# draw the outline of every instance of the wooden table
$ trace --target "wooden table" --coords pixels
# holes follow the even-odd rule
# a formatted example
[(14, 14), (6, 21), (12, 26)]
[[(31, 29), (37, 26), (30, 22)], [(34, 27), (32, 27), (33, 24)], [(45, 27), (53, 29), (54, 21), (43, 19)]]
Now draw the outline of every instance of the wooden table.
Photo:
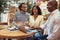
[(25, 38), (33, 36), (34, 33), (31, 33), (27, 34), (23, 32), (18, 30), (10, 31), (6, 29), (2, 29), (1, 31), (0, 29), (0, 38), (6, 38), (4, 39), (10, 38), (14, 38), (18, 39), (21, 38)]

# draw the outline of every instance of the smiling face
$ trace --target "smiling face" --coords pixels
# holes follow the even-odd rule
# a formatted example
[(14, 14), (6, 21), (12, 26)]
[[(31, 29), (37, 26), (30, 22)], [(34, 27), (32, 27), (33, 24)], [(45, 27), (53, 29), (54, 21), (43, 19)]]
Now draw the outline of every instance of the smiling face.
[(38, 14), (38, 10), (35, 6), (33, 9), (33, 12), (34, 14)]
[(30, 15), (41, 15), (42, 13), (41, 14), (41, 9), (37, 6), (33, 6), (32, 10), (32, 14)]
[(48, 1), (47, 8), (49, 12), (51, 12), (55, 10), (56, 8), (57, 10), (57, 2), (55, 1), (50, 1), (49, 3)]
[(53, 8), (52, 4), (50, 3), (48, 3), (47, 6), (48, 11), (51, 12), (52, 12)]
[(26, 12), (27, 10), (27, 5), (25, 4), (23, 4), (21, 8), (21, 11)]

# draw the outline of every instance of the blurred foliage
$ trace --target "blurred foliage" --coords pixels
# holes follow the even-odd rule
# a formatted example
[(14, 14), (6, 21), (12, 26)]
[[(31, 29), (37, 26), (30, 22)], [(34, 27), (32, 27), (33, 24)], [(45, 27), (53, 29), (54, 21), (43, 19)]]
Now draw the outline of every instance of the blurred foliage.
[(6, 0), (0, 0), (0, 13), (4, 11), (4, 10), (7, 6), (6, 2), (8, 1)]
[(29, 4), (29, 2), (27, 2), (28, 9), (27, 10), (30, 14), (31, 12), (32, 4)]

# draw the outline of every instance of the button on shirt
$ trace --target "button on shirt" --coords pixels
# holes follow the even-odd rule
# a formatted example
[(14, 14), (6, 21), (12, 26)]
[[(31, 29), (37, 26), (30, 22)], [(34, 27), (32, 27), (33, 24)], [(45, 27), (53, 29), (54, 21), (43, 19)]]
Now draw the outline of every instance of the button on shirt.
[[(53, 40), (58, 39), (58, 38), (60, 35), (57, 31), (59, 31), (60, 33), (59, 28), (60, 30), (60, 12), (57, 8), (56, 10), (54, 10), (48, 18), (48, 19), (45, 24), (44, 24), (40, 26), (42, 29), (46, 29), (46, 34), (48, 34), (47, 40), (48, 39), (49, 39)], [(55, 36), (55, 34), (56, 34), (56, 35)], [(60, 39), (59, 39), (59, 40), (60, 40)]]

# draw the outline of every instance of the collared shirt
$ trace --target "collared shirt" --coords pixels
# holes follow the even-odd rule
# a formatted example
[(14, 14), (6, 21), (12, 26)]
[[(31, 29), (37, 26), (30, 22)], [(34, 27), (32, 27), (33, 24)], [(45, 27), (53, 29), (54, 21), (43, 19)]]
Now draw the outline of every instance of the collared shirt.
[[(57, 8), (56, 10), (54, 10), (48, 18), (48, 19), (45, 24), (44, 24), (40, 26), (42, 29), (46, 29), (46, 34), (48, 34), (47, 40), (48, 39), (49, 39), (53, 40), (58, 39), (60, 35), (59, 33), (60, 33), (60, 16), (60, 12)], [(59, 31), (58, 33), (57, 31), (58, 31)], [(59, 39), (59, 40), (60, 40), (60, 39)]]

